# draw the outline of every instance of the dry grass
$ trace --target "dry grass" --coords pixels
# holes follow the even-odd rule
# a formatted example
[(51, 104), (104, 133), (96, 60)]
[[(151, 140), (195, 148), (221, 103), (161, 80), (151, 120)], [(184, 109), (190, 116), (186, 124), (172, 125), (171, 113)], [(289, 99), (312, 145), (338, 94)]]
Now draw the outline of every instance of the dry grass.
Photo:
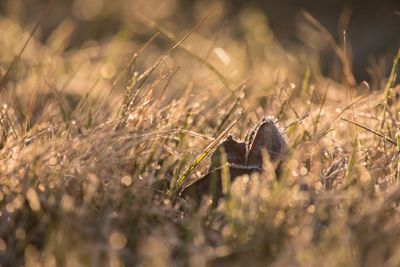
[[(67, 50), (63, 43), (71, 37), (67, 20), (53, 31), (45, 44), (32, 38), (1, 86), (0, 187), (0, 266), (197, 266), (375, 266), (396, 266), (400, 265), (399, 154), (400, 148), (377, 135), (338, 118), (343, 117), (367, 127), (398, 143), (399, 106), (395, 93), (398, 89), (394, 69), (390, 79), (381, 81), (382, 87), (373, 92), (362, 85), (353, 85), (346, 80), (351, 74), (347, 65), (342, 84), (320, 75), (317, 59), (301, 47), (294, 51), (285, 51), (275, 39), (262, 13), (251, 9), (243, 11), (240, 18), (243, 39), (233, 37), (232, 28), (222, 30), (217, 34), (212, 29), (222, 25), (218, 9), (197, 28), (179, 28), (184, 32), (175, 38), (147, 18), (144, 25), (142, 16), (137, 23), (148, 32), (148, 43), (118, 34), (109, 39), (86, 43), (81, 49)], [(213, 209), (209, 199), (204, 199), (199, 208), (195, 210), (175, 194), (175, 186), (199, 155), (238, 118), (238, 112), (244, 113), (228, 132), (243, 140), (256, 122), (266, 115), (276, 116), (285, 132), (290, 152), (280, 177), (274, 178), (266, 172), (237, 179), (230, 186), (229, 197)], [(4, 38), (0, 38), (0, 73), (3, 78), (29, 36), (29, 30), (4, 17), (0, 17), (0, 29)], [(186, 184), (205, 174), (210, 162), (206, 156), (182, 183)], [(157, 28), (163, 32), (150, 40)], [(339, 45), (332, 44), (336, 51), (342, 51)], [(345, 65), (345, 54), (339, 52)], [(299, 120), (306, 113), (309, 117)]]

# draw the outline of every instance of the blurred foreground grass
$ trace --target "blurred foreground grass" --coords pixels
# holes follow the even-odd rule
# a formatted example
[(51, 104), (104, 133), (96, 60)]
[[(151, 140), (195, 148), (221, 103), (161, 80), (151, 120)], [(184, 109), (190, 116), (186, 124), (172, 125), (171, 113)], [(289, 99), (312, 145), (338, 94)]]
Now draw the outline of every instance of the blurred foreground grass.
[[(87, 41), (79, 48), (68, 47), (74, 31), (74, 21), (67, 17), (42, 42), (33, 37), (7, 76), (7, 71), (29, 37), (32, 26), (22, 27), (9, 17), (0, 17), (0, 72), (2, 77), (0, 123), (0, 265), (5, 266), (231, 266), (396, 266), (400, 265), (399, 148), (387, 140), (397, 143), (399, 124), (398, 84), (395, 79), (396, 69), (379, 80), (373, 92), (366, 82), (356, 85), (347, 64), (346, 51), (340, 43), (332, 45), (342, 57), (343, 82), (339, 83), (322, 76), (319, 71), (317, 54), (301, 46), (286, 52), (276, 40), (263, 13), (253, 8), (241, 11), (238, 30), (224, 21), (223, 7), (216, 5), (210, 15), (197, 27), (176, 25), (172, 19), (164, 20), (138, 4), (133, 23), (127, 22), (114, 35), (95, 41)], [(286, 134), (291, 151), (285, 168), (278, 180), (263, 174), (240, 178), (231, 185), (231, 200), (220, 202), (215, 210), (206, 198), (198, 210), (171, 193), (176, 182), (210, 143), (236, 119), (239, 111), (244, 114), (230, 132), (242, 140), (263, 115), (277, 116)], [(317, 36), (329, 39), (311, 20), (308, 26), (311, 43)], [(206, 172), (209, 162), (207, 158), (202, 161), (189, 178), (196, 179)], [(383, 138), (343, 121), (341, 116), (387, 136)], [(210, 10), (199, 8), (199, 22)], [(291, 124), (306, 114), (311, 116), (297, 123)], [(245, 38), (235, 38), (237, 30)]]

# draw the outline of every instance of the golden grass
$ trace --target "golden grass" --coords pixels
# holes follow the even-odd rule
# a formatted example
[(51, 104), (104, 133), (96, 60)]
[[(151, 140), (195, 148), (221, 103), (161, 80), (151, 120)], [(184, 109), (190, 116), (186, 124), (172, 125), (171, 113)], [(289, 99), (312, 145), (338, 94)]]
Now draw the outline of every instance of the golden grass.
[[(0, 17), (0, 29), (6, 38), (0, 39), (1, 108), (0, 113), (0, 260), (1, 266), (198, 266), (360, 266), (396, 266), (400, 264), (399, 160), (398, 137), (399, 106), (392, 92), (399, 88), (395, 78), (399, 55), (389, 79), (373, 92), (354, 84), (345, 55), (332, 43), (346, 65), (343, 84), (321, 76), (316, 59), (300, 47), (296, 53), (284, 50), (276, 40), (263, 15), (258, 10), (248, 9), (240, 14), (242, 38), (233, 38), (232, 29), (221, 31), (217, 39), (210, 29), (221, 23), (218, 10), (196, 26), (180, 29), (183, 33), (174, 39), (158, 26), (167, 39), (142, 23), (150, 42), (117, 34), (111, 38), (87, 43), (81, 48), (67, 51), (57, 40), (68, 40), (69, 31), (53, 30), (49, 43), (38, 42), (34, 35), (20, 55), (30, 31), (5, 17)], [(285, 130), (290, 149), (284, 169), (278, 178), (268, 176), (267, 172), (236, 180), (227, 187), (229, 198), (213, 208), (209, 199), (204, 199), (196, 211), (174, 194), (177, 187), (206, 173), (209, 160), (206, 156), (228, 132), (244, 140), (251, 127), (265, 115), (277, 116)], [(337, 119), (341, 117), (372, 130), (368, 131)]]

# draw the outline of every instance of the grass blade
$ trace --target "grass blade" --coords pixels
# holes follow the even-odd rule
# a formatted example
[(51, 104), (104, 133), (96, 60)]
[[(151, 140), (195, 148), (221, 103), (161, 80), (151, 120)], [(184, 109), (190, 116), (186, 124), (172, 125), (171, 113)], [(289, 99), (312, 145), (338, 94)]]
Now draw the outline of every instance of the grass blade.
[(174, 186), (174, 190), (180, 186), (189, 176), (199, 164), (220, 142), (228, 133), (239, 120), (242, 117), (243, 113), (241, 113), (215, 140), (206, 147), (202, 153), (198, 156), (194, 162), (184, 173), (178, 180)]
[(392, 69), (387, 83), (385, 89), (384, 106), (383, 113), (382, 117), (383, 116), (380, 127), (381, 131), (382, 130), (384, 126), (387, 108), (387, 107), (389, 103), (391, 89), (394, 85), (395, 80), (398, 67), (400, 59), (400, 49), (399, 47), (397, 54), (397, 56), (395, 57)]
[[(179, 46), (181, 48), (202, 64), (212, 72), (220, 80), (223, 85), (231, 91), (234, 91), (227, 80), (213, 65), (196, 53), (190, 48), (186, 46), (181, 44), (183, 40), (187, 39), (188, 35), (184, 37), (181, 41), (177, 41), (177, 40), (174, 36), (174, 34), (170, 32), (154, 21), (144, 17), (137, 13), (138, 18), (145, 24), (149, 27), (156, 30), (160, 32), (165, 36), (172, 41), (176, 43), (168, 52), (169, 55), (173, 50)], [(189, 34), (190, 34), (201, 25), (201, 23), (211, 14), (208, 14)]]
[(2, 78), (0, 82), (0, 92), (1, 92), (8, 80), (10, 74), (15, 65), (17, 64), (20, 59), (22, 54), (26, 48), (41, 23), (43, 22), (47, 15), (54, 1), (55, 0), (51, 0), (47, 5), (45, 10), (39, 20), (35, 25), (28, 38), (21, 49), (17, 56), (16, 56), (7, 70), (5, 74)]
[(344, 118), (339, 118), (342, 120), (355, 125), (363, 129), (375, 134), (376, 135), (382, 138), (392, 144), (396, 146), (397, 146), (396, 142), (391, 139), (388, 137), (380, 133), (366, 127), (362, 125), (352, 121), (348, 120)]

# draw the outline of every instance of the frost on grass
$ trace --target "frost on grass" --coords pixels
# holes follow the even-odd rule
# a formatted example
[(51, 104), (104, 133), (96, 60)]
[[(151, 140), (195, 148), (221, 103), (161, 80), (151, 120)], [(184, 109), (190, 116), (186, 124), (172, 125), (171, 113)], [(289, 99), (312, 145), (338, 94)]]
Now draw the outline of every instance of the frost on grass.
[[(130, 7), (119, 11), (119, 4), (102, 10), (126, 14), (123, 30), (112, 38), (88, 42), (81, 48), (75, 43), (69, 51), (67, 43), (78, 37), (65, 29), (69, 19), (50, 34), (49, 41), (43, 44), (35, 34), (0, 89), (0, 262), (4, 266), (350, 266), (400, 266), (399, 150), (385, 139), (336, 119), (339, 114), (394, 140), (399, 129), (400, 101), (387, 101), (399, 88), (394, 69), (385, 88), (386, 78), (379, 82), (384, 85), (367, 98), (365, 89), (330, 81), (328, 77), (322, 77), (309, 52), (288, 53), (276, 41), (264, 13), (250, 8), (241, 12), (238, 29), (226, 22), (219, 5), (208, 20), (170, 54), (167, 49), (176, 45), (175, 36), (163, 28), (170, 27), (176, 33), (187, 30), (182, 23), (150, 23), (140, 28), (132, 15), (132, 8), (139, 13), (148, 2), (150, 17), (163, 22), (165, 18), (156, 18), (164, 8), (154, 12), (155, 1), (125, 1)], [(235, 112), (245, 114), (230, 131), (231, 135), (212, 153), (210, 166), (202, 161), (190, 177), (200, 179), (185, 189), (197, 191), (198, 205), (194, 209), (185, 199), (173, 197), (174, 183), (194, 159), (230, 123)], [(0, 78), (4, 75), (32, 28), (32, 23), (25, 28), (1, 15), (0, 26), (4, 38), (0, 38)], [(285, 139), (273, 119), (258, 120), (264, 114), (274, 114), (285, 127)], [(216, 47), (223, 47), (230, 60), (223, 62), (210, 52)], [(167, 7), (175, 7), (179, 1), (165, 1)], [(236, 38), (235, 30), (242, 31), (245, 38)], [(145, 46), (141, 38), (151, 38), (155, 39)], [(386, 72), (377, 64), (379, 78)], [(10, 5), (22, 10), (26, 1), (21, 5)], [(215, 34), (221, 24), (227, 27)], [(250, 77), (250, 81), (243, 87), (242, 82)], [(320, 35), (313, 32), (307, 39)], [(163, 30), (163, 37), (154, 33)], [(138, 32), (128, 38), (131, 30)], [(360, 97), (364, 100), (350, 105)], [(299, 120), (306, 114), (310, 115), (307, 119)]]

